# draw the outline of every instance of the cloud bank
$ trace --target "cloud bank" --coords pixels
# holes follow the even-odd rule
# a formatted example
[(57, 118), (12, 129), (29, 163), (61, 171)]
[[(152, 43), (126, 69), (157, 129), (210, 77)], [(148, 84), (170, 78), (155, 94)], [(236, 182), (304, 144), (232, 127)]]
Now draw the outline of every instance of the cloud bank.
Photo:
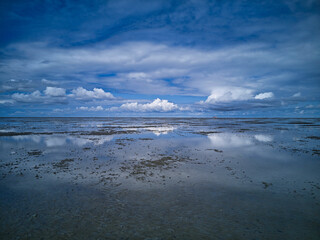
[(76, 89), (72, 90), (72, 94), (68, 95), (71, 97), (75, 97), (76, 99), (83, 100), (102, 99), (114, 99), (115, 97), (109, 92), (105, 92), (103, 89), (99, 88), (94, 88), (92, 91), (84, 89), (83, 87), (79, 87)]
[(66, 90), (62, 88), (52, 87), (47, 87), (44, 92), (47, 96), (58, 97), (62, 97), (66, 95)]
[(113, 108), (113, 110), (121, 110), (137, 112), (169, 112), (177, 110), (182, 110), (182, 108), (178, 107), (178, 105), (168, 101), (169, 100), (162, 100), (158, 98), (153, 101), (154, 102), (144, 104), (140, 104), (136, 102), (122, 104), (119, 108)]
[[(320, 60), (320, 1), (285, 1), (247, 2), (242, 0), (222, 1), (127, 0), (115, 1), (81, 1), (69, 0), (62, 4), (58, 1), (46, 1), (41, 4), (37, 1), (5, 1), (2, 5), (2, 15), (0, 47), (1, 60), (0, 69), (0, 114), (8, 116), (16, 112), (27, 111), (49, 115), (54, 109), (67, 108), (84, 113), (100, 105), (104, 109), (115, 109), (128, 113), (172, 113), (181, 112), (191, 114), (214, 114), (218, 111), (224, 114), (233, 111), (242, 114), (251, 114), (259, 116), (263, 114), (308, 114), (312, 116), (320, 115), (318, 108), (306, 108), (305, 106), (318, 106), (320, 102), (319, 92)], [(96, 114), (109, 111), (95, 111), (91, 110)], [(75, 112), (59, 111), (71, 115)], [(159, 99), (171, 99), (167, 103)], [(188, 106), (188, 110), (180, 106)]]

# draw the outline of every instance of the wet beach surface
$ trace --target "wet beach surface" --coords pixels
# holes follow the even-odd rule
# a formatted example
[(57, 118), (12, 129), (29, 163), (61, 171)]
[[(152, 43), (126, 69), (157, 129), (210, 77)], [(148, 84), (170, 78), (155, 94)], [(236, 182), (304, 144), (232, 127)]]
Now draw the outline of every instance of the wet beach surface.
[(177, 118), (0, 118), (0, 239), (320, 239), (320, 119), (245, 119)]

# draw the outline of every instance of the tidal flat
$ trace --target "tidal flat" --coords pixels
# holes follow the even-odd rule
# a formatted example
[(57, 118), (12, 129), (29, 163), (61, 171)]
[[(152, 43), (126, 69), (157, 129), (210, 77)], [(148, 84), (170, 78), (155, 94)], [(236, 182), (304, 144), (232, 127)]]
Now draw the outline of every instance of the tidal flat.
[(0, 118), (0, 239), (300, 239), (320, 239), (320, 119), (300, 119), (270, 118), (266, 119), (162, 118)]

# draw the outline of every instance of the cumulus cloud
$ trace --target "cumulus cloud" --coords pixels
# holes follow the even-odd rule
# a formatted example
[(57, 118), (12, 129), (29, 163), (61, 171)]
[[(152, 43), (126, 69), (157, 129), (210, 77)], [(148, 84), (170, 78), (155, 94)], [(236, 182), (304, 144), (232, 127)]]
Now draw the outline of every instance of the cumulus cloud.
[(105, 109), (101, 106), (97, 106), (95, 107), (91, 106), (93, 107), (80, 106), (82, 107), (77, 107), (77, 110), (90, 111), (102, 111)]
[(84, 100), (103, 99), (115, 99), (115, 97), (109, 92), (105, 92), (103, 89), (99, 88), (94, 88), (93, 91), (87, 90), (82, 87), (75, 88), (77, 89), (72, 90), (72, 94), (68, 95), (70, 96), (80, 100)]
[(182, 110), (178, 105), (168, 101), (169, 100), (162, 100), (158, 98), (153, 101), (154, 102), (144, 104), (140, 104), (136, 102), (122, 104), (119, 108), (112, 108), (115, 110), (119, 109), (121, 110), (139, 112), (169, 112), (177, 110)]
[(253, 98), (258, 99), (260, 100), (274, 97), (274, 94), (271, 92), (267, 92), (265, 93), (261, 93), (257, 95)]
[(205, 102), (207, 103), (226, 102), (236, 101), (243, 100), (247, 100), (252, 98), (252, 94), (253, 90), (239, 87), (218, 87), (220, 88), (215, 88), (211, 93), (211, 94), (207, 99)]
[(235, 111), (253, 108), (263, 108), (272, 107), (278, 105), (278, 102), (272, 99), (274, 95), (272, 92), (268, 92), (262, 93), (256, 95), (252, 94), (255, 92), (253, 89), (240, 87), (216, 87), (211, 93), (205, 101), (201, 101), (199, 102), (205, 109), (223, 111)]
[(253, 92), (255, 92), (251, 89), (239, 87), (217, 87), (219, 88), (214, 88), (210, 95), (208, 97), (205, 103), (210, 103), (210, 104), (236, 101), (242, 101), (255, 99), (259, 99), (259, 100), (271, 98), (275, 95), (271, 92), (260, 93), (253, 97)]
[[(30, 94), (26, 93), (15, 93), (12, 95), (12, 99), (17, 102), (24, 103), (42, 103), (46, 104), (51, 103), (66, 103), (65, 90), (61, 88), (46, 88), (43, 95), (38, 89)], [(63, 93), (65, 94), (63, 96), (62, 92)]]
[(46, 95), (54, 97), (61, 97), (66, 95), (66, 90), (62, 88), (52, 87), (47, 87), (44, 92)]
[(42, 101), (42, 96), (40, 91), (38, 90), (30, 94), (18, 93), (14, 93), (11, 98), (18, 102), (29, 103), (35, 102), (39, 102)]
[[(15, 93), (11, 95), (12, 101), (24, 103), (63, 103), (67, 102), (67, 97), (75, 98), (77, 100), (83, 100), (88, 101), (93, 100), (97, 100), (116, 99), (111, 93), (107, 92), (100, 88), (94, 88), (92, 92), (81, 87), (73, 89), (71, 94), (66, 94), (66, 89), (62, 88), (54, 87), (46, 87), (46, 89), (42, 92), (38, 90), (34, 91), (31, 93)], [(90, 111), (100, 111), (104, 109), (100, 106), (96, 108), (90, 108)], [(83, 110), (85, 109), (80, 109)]]

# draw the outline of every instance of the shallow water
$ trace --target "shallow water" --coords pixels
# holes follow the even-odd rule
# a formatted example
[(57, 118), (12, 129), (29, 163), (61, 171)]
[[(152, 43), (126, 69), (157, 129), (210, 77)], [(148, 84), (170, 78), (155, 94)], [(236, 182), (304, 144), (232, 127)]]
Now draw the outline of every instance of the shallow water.
[(320, 119), (249, 119), (137, 118), (0, 118), (0, 239), (320, 239)]

